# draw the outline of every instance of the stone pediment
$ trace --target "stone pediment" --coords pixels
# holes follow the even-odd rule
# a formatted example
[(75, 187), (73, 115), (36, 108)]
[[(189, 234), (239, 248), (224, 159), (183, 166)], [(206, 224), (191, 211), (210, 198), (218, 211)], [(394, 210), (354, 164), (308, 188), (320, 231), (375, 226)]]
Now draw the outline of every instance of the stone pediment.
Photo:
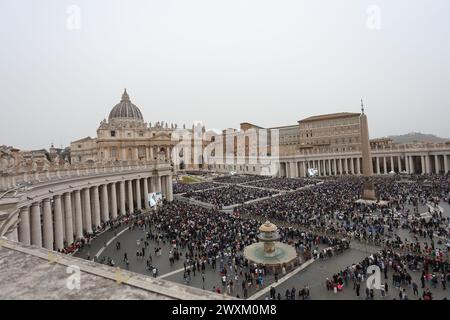
[(151, 138), (153, 140), (160, 140), (162, 139), (167, 140), (171, 140), (171, 135), (170, 137), (169, 133), (165, 132), (157, 132), (154, 137), (153, 135)]
[(83, 142), (92, 141), (93, 139), (89, 136), (78, 140), (72, 141), (72, 143), (79, 143)]

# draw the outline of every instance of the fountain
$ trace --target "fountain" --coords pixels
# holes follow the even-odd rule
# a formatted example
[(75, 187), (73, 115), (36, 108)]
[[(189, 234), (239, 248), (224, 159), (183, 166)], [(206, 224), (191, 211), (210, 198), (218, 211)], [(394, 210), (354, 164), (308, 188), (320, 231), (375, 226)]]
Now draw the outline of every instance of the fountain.
[(290, 245), (282, 243), (278, 241), (280, 237), (277, 231), (278, 229), (276, 225), (268, 221), (266, 221), (259, 229), (260, 233), (258, 235), (259, 242), (248, 246), (244, 248), (244, 255), (250, 262), (266, 266), (266, 268), (271, 269), (274, 271), (282, 268), (283, 266), (287, 269), (291, 269), (299, 263), (298, 255), (294, 247)]

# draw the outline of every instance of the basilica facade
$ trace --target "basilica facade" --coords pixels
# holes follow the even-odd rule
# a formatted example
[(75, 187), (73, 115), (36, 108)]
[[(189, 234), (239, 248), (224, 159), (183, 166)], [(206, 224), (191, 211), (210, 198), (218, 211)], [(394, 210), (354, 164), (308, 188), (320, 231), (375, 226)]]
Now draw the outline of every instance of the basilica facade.
[(71, 142), (71, 161), (73, 164), (92, 163), (135, 163), (152, 161), (157, 160), (172, 162), (180, 159), (175, 159), (174, 150), (174, 146), (179, 144), (179, 140), (172, 136), (177, 129), (177, 125), (160, 122), (152, 123), (146, 123), (139, 108), (131, 102), (129, 95), (125, 89), (122, 95), (120, 102), (113, 107), (109, 114), (108, 119), (102, 120), (97, 130), (97, 137), (94, 138), (88, 137)]

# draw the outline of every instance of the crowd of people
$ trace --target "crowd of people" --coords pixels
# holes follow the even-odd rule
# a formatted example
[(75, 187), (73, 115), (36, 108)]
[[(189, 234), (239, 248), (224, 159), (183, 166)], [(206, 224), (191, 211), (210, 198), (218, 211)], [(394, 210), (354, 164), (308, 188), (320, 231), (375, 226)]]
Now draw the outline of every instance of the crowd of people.
[[(154, 258), (162, 254), (164, 245), (169, 245), (170, 249), (165, 251), (170, 266), (181, 260), (184, 266), (183, 281), (188, 284), (193, 277), (202, 275), (204, 287), (208, 287), (216, 292), (247, 298), (250, 291), (264, 287), (266, 283), (266, 278), (268, 274), (276, 279), (288, 272), (285, 267), (278, 271), (267, 270), (264, 266), (255, 264), (245, 258), (243, 254), (244, 247), (257, 242), (258, 229), (262, 222), (255, 219), (244, 218), (236, 214), (220, 212), (215, 209), (208, 209), (183, 202), (174, 201), (166, 204), (151, 214), (141, 214), (131, 217), (127, 222), (131, 231), (139, 227), (145, 235), (142, 239), (138, 239), (136, 245), (136, 259), (146, 261), (150, 275), (157, 276), (159, 271)], [(294, 245), (301, 261), (305, 261), (312, 258), (323, 259), (339, 253), (348, 248), (348, 243), (332, 236), (325, 236), (289, 227), (279, 227), (280, 241)], [(123, 249), (116, 242), (116, 248), (124, 253), (123, 260), (131, 271), (134, 263)], [(212, 283), (205, 281), (205, 274), (209, 270), (216, 274), (216, 281)], [(104, 256), (98, 261), (113, 266), (117, 264), (112, 257)]]
[[(445, 291), (450, 280), (450, 266), (449, 261), (441, 256), (427, 256), (415, 254), (403, 254), (388, 250), (382, 250), (377, 253), (371, 255), (360, 262), (353, 264), (334, 274), (330, 279), (326, 278), (326, 286), (327, 290), (332, 290), (336, 293), (352, 287), (357, 297), (362, 296), (361, 287), (365, 287), (365, 299), (372, 300), (378, 296), (377, 290), (381, 298), (389, 297), (390, 286), (396, 289), (395, 293), (391, 295), (394, 299), (405, 300), (413, 298), (427, 300), (433, 300), (433, 294), (431, 289), (435, 289), (439, 286)], [(414, 278), (415, 272), (420, 274), (420, 285)], [(381, 278), (379, 283), (372, 277), (372, 273)], [(380, 271), (378, 275), (373, 267), (374, 266), (378, 267)], [(370, 286), (364, 285), (364, 281), (370, 281)], [(412, 289), (412, 296), (408, 296), (409, 293)], [(391, 276), (391, 281), (389, 281), (389, 273)]]
[(109, 221), (103, 222), (97, 228), (93, 228), (93, 233), (88, 233), (84, 232), (83, 238), (75, 239), (74, 243), (68, 244), (66, 241), (64, 244), (64, 248), (56, 251), (66, 254), (73, 254), (87, 246), (89, 247), (94, 240), (101, 234), (106, 231), (114, 232), (122, 226), (127, 225), (142, 216), (142, 210), (135, 209), (132, 213), (128, 213), (125, 215), (121, 215), (114, 219), (110, 219)]
[[(424, 271), (423, 299), (432, 298), (431, 289), (437, 280), (444, 287), (450, 279), (448, 264), (448, 249), (445, 245), (449, 238), (450, 220), (439, 205), (442, 200), (450, 204), (448, 176), (409, 176), (407, 181), (398, 176), (372, 179), (378, 199), (372, 202), (357, 202), (363, 192), (364, 178), (346, 176), (324, 180), (271, 178), (252, 176), (231, 176), (216, 178), (217, 184), (211, 182), (187, 185), (178, 189), (185, 198), (213, 204), (215, 208), (206, 208), (185, 202), (174, 201), (166, 204), (150, 215), (144, 215), (139, 212), (109, 222), (101, 228), (116, 228), (126, 223), (132, 228), (141, 228), (146, 237), (137, 244), (136, 257), (147, 262), (147, 268), (154, 277), (160, 273), (152, 258), (162, 254), (163, 245), (170, 244), (170, 250), (165, 252), (172, 267), (180, 259), (184, 265), (183, 281), (190, 284), (192, 277), (201, 276), (204, 286), (216, 292), (247, 298), (250, 290), (266, 286), (268, 273), (277, 280), (279, 275), (249, 261), (243, 255), (243, 248), (258, 241), (257, 236), (259, 227), (267, 218), (279, 226), (280, 241), (293, 245), (302, 261), (310, 259), (326, 259), (347, 249), (351, 240), (378, 245), (384, 249), (359, 263), (346, 268), (326, 281), (328, 290), (343, 290), (352, 282), (358, 294), (368, 266), (374, 264), (382, 266), (381, 270), (392, 270), (394, 287), (398, 284), (409, 283), (408, 268)], [(284, 294), (271, 290), (269, 299), (294, 299), (298, 296), (303, 299), (310, 297), (309, 286), (297, 291), (294, 287)], [(213, 271), (217, 276), (216, 283), (210, 283), (205, 280), (206, 271)], [(241, 204), (230, 213), (221, 212), (220, 207)], [(112, 266), (117, 262), (106, 256), (102, 262)], [(368, 289), (366, 295), (368, 299), (374, 298), (375, 292)], [(276, 196), (274, 190), (292, 191)], [(266, 197), (269, 199), (244, 204), (245, 202)], [(128, 268), (130, 263), (128, 256), (123, 256)], [(81, 246), (90, 241), (91, 236), (87, 236)], [(383, 291), (388, 293), (389, 284)], [(149, 248), (153, 242), (154, 250)], [(209, 189), (221, 184), (221, 187)]]
[[(363, 188), (363, 179), (354, 177), (338, 178), (331, 179), (312, 187), (289, 193), (262, 201), (244, 205), (234, 209), (238, 213), (253, 216), (260, 216), (288, 224), (301, 226), (326, 233), (338, 234), (343, 237), (395, 248), (404, 248), (418, 250), (419, 239), (423, 241), (422, 247), (428, 243), (428, 247), (433, 247), (436, 242), (446, 242), (449, 236), (450, 226), (450, 217), (444, 217), (442, 211), (438, 205), (439, 201), (449, 202), (449, 187), (448, 178), (440, 176), (430, 176), (426, 179), (416, 179), (405, 183), (396, 178), (375, 178), (374, 183), (379, 199), (372, 203), (356, 202), (361, 196)], [(397, 233), (400, 228), (410, 233), (410, 240), (400, 238)], [(419, 211), (419, 206), (427, 208), (428, 218), (422, 216)]]
[(273, 178), (245, 183), (245, 185), (257, 187), (270, 189), (287, 191), (296, 190), (306, 186), (316, 184), (317, 182), (316, 180), (308, 179), (283, 178), (282, 178)]
[(214, 178), (213, 181), (222, 183), (231, 184), (240, 184), (252, 182), (262, 180), (271, 179), (271, 177), (270, 176), (250, 175), (224, 175), (226, 176), (222, 176)]
[(173, 184), (173, 193), (176, 194), (182, 194), (188, 192), (192, 192), (209, 189), (220, 187), (223, 187), (223, 185), (211, 182), (201, 182), (199, 183), (177, 183)]
[(188, 192), (184, 194), (184, 197), (194, 199), (203, 202), (211, 204), (220, 208), (224, 206), (229, 206), (238, 204), (242, 204), (247, 201), (254, 200), (260, 198), (269, 197), (277, 193), (276, 192), (264, 189), (231, 185), (220, 188), (210, 189), (205, 191), (193, 192)]

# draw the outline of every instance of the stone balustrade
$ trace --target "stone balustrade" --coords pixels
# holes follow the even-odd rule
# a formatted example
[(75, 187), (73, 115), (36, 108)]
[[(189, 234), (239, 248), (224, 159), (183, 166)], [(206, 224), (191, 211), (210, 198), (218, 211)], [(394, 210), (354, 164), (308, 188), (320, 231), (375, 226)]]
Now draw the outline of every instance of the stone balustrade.
[(91, 164), (60, 166), (54, 166), (47, 169), (35, 170), (28, 168), (16, 169), (5, 172), (0, 172), (0, 193), (18, 187), (31, 185), (47, 181), (54, 181), (64, 179), (69, 179), (75, 177), (89, 176), (99, 174), (103, 174), (141, 170), (151, 170), (155, 169), (157, 165), (166, 164), (168, 163), (154, 161), (140, 162), (134, 161), (136, 162), (123, 163)]

